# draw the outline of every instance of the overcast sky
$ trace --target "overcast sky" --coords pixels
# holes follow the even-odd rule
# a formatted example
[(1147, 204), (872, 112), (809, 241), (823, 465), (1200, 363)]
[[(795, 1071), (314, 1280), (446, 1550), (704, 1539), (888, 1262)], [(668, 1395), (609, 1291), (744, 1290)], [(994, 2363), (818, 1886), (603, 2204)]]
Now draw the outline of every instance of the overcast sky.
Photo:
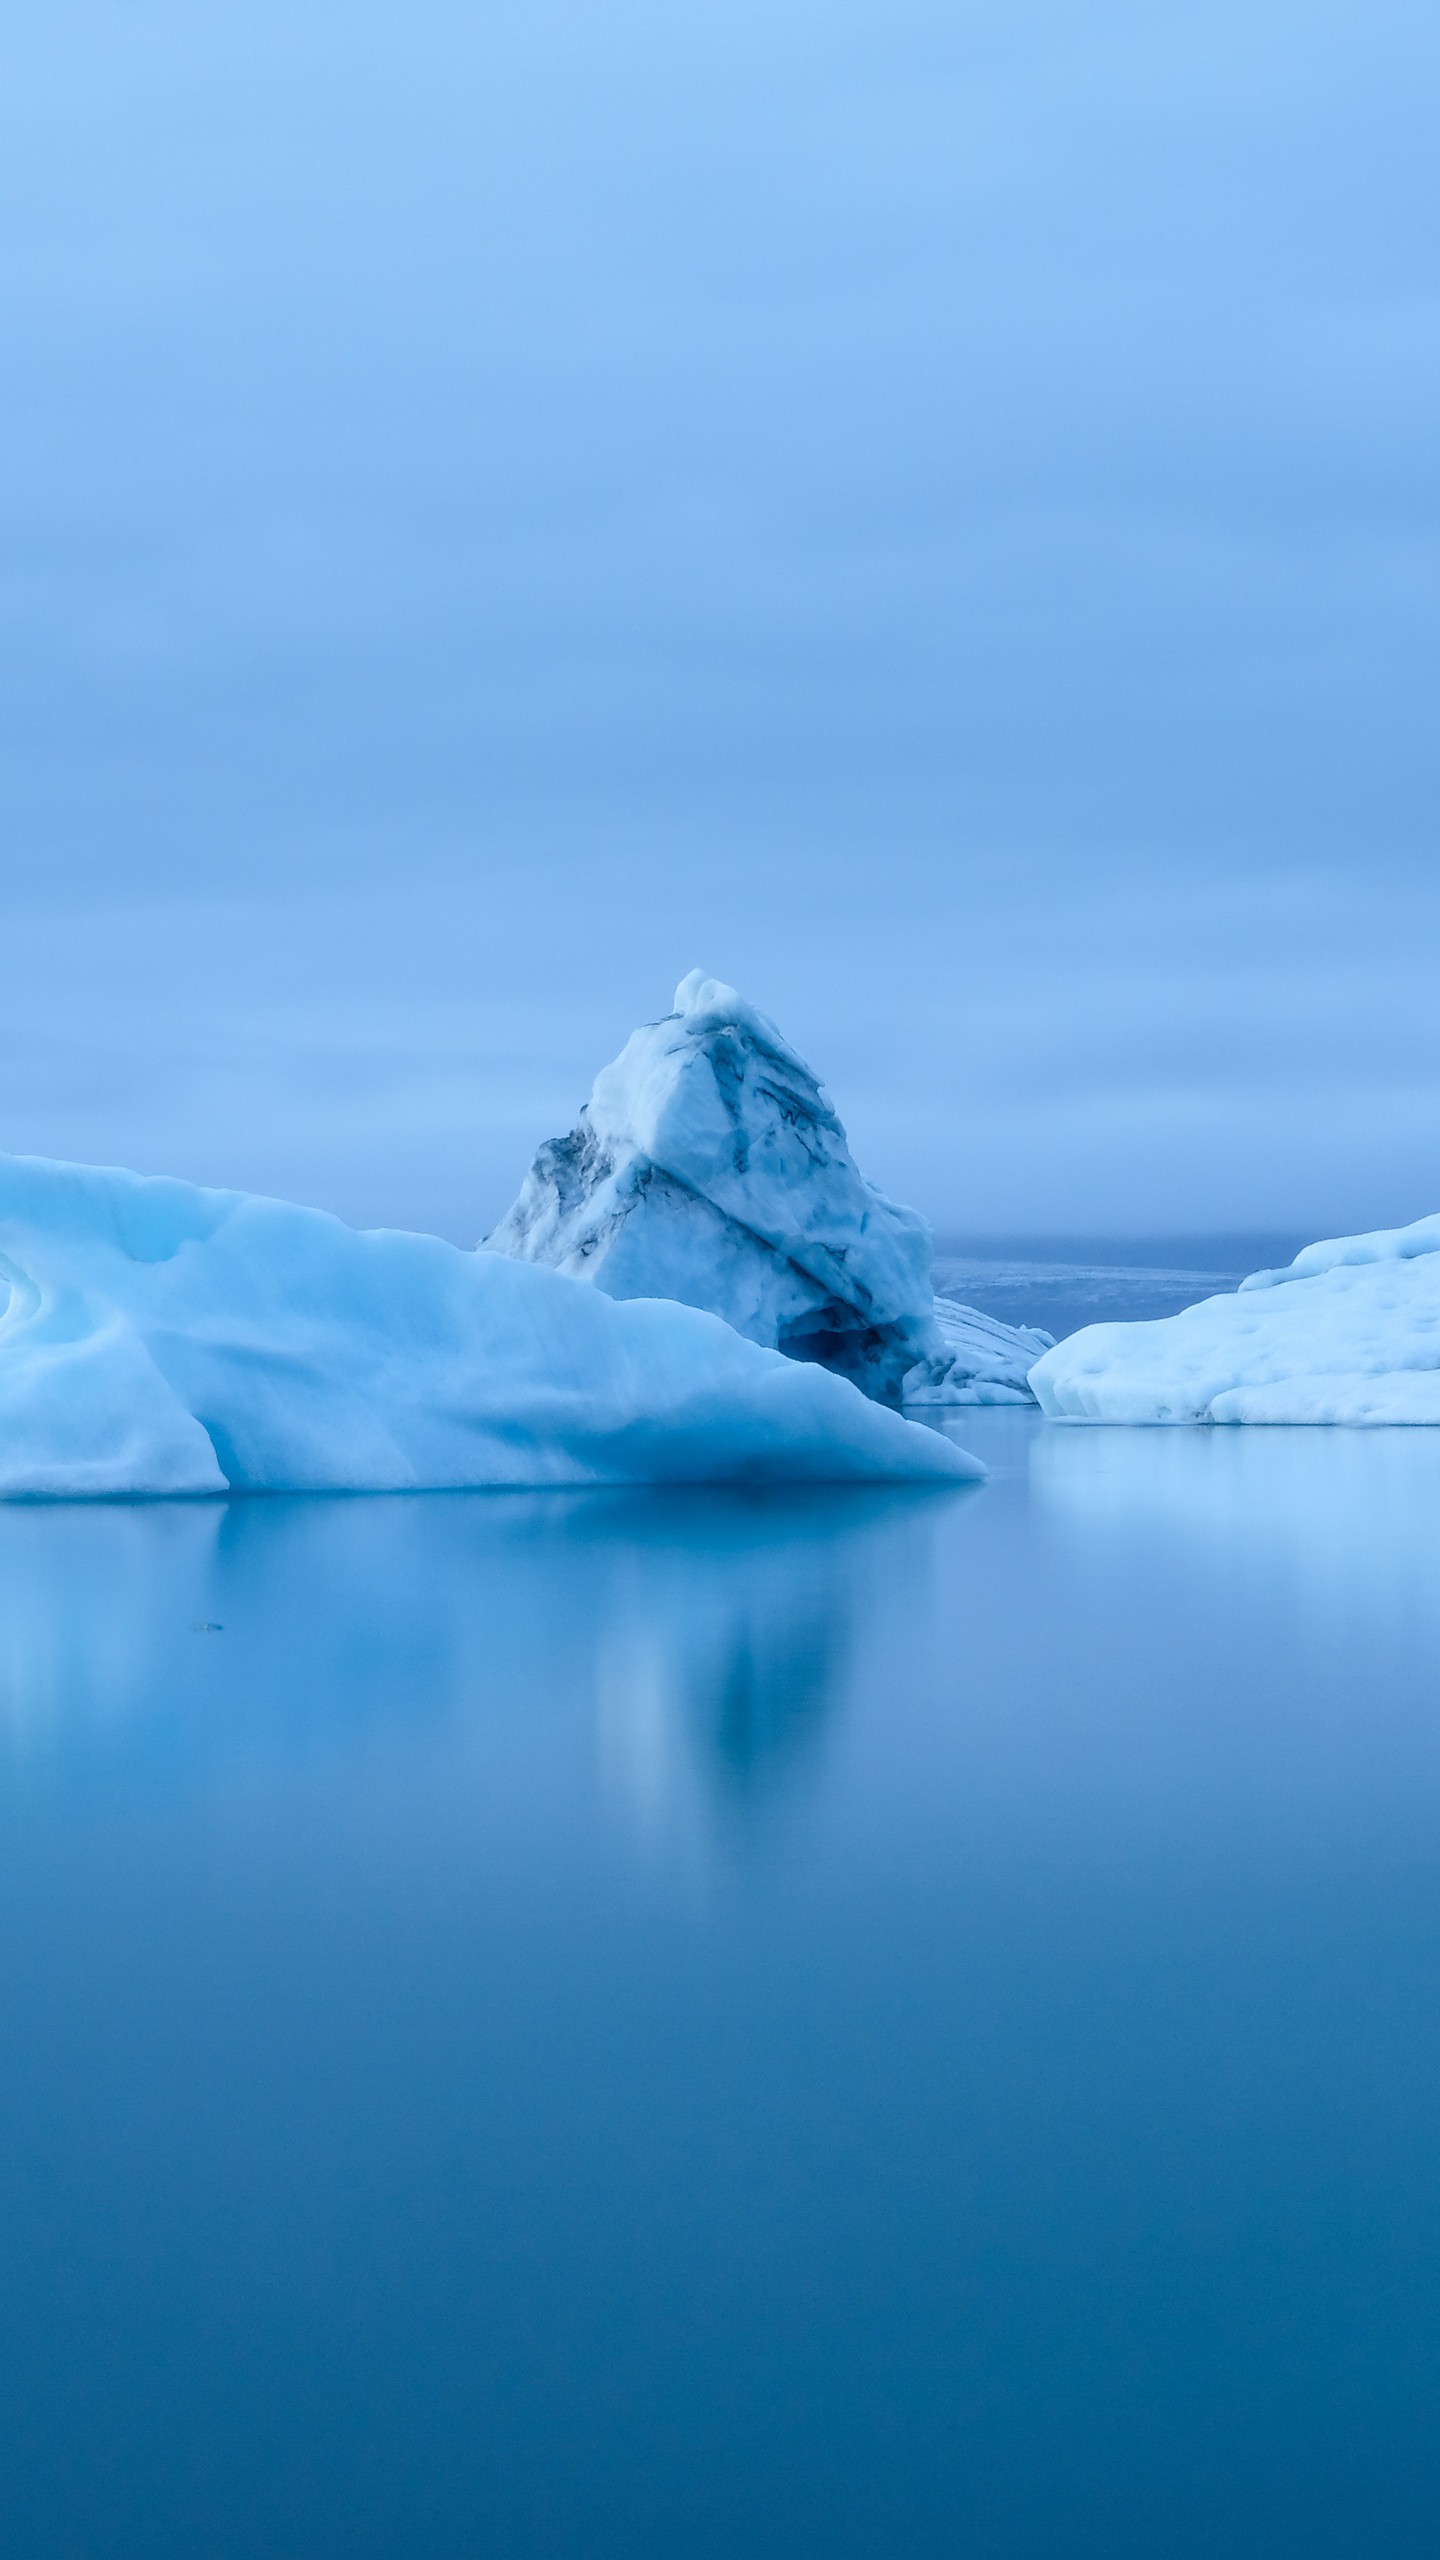
[(2, 1145), (258, 1187), (471, 1239), (507, 1205), (537, 1140), (570, 1123), (596, 1069), (696, 964), (741, 984), (828, 1080), (864, 1169), (951, 1232), (1337, 1230), (1440, 1208), (1440, 506), (1440, 23), (1431, 0), (883, 0), (343, 0), (10, 0), (0, 44)]

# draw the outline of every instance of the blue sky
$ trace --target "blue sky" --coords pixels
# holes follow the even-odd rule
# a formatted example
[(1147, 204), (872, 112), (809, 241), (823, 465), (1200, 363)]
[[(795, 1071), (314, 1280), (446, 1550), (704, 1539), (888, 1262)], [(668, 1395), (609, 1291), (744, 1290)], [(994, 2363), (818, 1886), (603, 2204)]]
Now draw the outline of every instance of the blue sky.
[(1433, 177), (1440, 20), (1407, 0), (1197, 6), (710, 0), (642, 6), (13, 1), (0, 42), (0, 533), (0, 845), (6, 905), (4, 1145), (276, 1189), (355, 1216), (476, 1234), (504, 1208), (538, 1139), (569, 1123), (597, 1067), (695, 964), (741, 983), (827, 1076), (865, 1168), (948, 1231), (1335, 1230), (1440, 1206), (1439, 195)]

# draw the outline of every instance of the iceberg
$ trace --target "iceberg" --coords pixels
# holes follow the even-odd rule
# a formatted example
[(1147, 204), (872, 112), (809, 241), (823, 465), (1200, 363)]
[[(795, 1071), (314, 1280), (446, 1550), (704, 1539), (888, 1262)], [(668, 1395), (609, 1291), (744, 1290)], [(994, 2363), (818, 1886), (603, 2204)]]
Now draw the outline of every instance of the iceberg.
[(341, 1492), (685, 1482), (966, 1480), (985, 1471), (945, 1438), (867, 1400), (842, 1379), (759, 1348), (712, 1315), (675, 1303), (619, 1304), (561, 1274), (402, 1232), (357, 1232), (325, 1212), (166, 1179), (0, 1155), (0, 1496), (215, 1495), (272, 1490)]
[(634, 1032), (619, 1056), (602, 1070), (572, 1132), (542, 1145), (512, 1209), (481, 1245), (490, 1254), (550, 1266), (619, 1299), (666, 1298), (719, 1315), (750, 1341), (837, 1372), (880, 1401), (933, 1404), (1031, 1400), (1026, 1372), (1051, 1339), (934, 1298), (931, 1230), (918, 1212), (890, 1201), (860, 1174), (828, 1094), (774, 1025), (730, 987), (695, 970), (679, 984), (671, 1014)]
[(1030, 1370), (1030, 1384), (1045, 1414), (1057, 1419), (1125, 1423), (1440, 1424), (1440, 1214), (1408, 1226), (1311, 1245), (1283, 1270), (1254, 1273), (1235, 1293), (1215, 1296), (1160, 1322), (1092, 1326), (1062, 1341)]

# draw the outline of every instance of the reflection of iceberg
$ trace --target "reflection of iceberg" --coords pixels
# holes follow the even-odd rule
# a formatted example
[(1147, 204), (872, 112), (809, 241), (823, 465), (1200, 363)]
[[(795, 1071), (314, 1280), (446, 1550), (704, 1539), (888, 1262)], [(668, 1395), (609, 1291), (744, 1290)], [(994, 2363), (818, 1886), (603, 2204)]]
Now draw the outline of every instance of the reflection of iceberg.
[(267, 1200), (119, 1173), (0, 1156), (0, 1493), (14, 1495), (213, 1494), (235, 1489), (365, 1490), (651, 1482), (822, 1481), (964, 1478), (980, 1472), (962, 1453), (857, 1395), (843, 1381), (764, 1351), (706, 1313), (664, 1302), (621, 1306), (554, 1273), (412, 1235), (354, 1232), (332, 1216)]
[(641, 1805), (662, 1808), (697, 1769), (731, 1796), (752, 1796), (804, 1762), (847, 1678), (857, 1623), (872, 1610), (917, 1530), (911, 1508), (856, 1495), (818, 1493), (770, 1500), (695, 1495), (651, 1521), (643, 1540), (627, 1543), (612, 1590), (599, 1663), (602, 1726), (609, 1758)]
[(933, 1296), (930, 1230), (917, 1212), (891, 1202), (860, 1174), (830, 1099), (776, 1027), (731, 988), (696, 971), (679, 985), (672, 1014), (635, 1032), (618, 1058), (602, 1070), (572, 1132), (541, 1147), (517, 1200), (485, 1245), (490, 1252), (551, 1266), (622, 1300), (663, 1297), (715, 1312), (752, 1341), (836, 1370), (878, 1398), (933, 1403), (1030, 1402), (1026, 1372), (1050, 1336), (1008, 1327)]
[(1053, 1348), (1031, 1370), (1031, 1384), (1044, 1412), (1056, 1419), (1145, 1424), (1186, 1422), (1369, 1425), (1440, 1423), (1440, 1215), (1410, 1226), (1308, 1246), (1287, 1269), (1256, 1273), (1233, 1295), (1216, 1296), (1159, 1322), (1090, 1326)]
[(731, 1610), (713, 1610), (709, 1625), (660, 1618), (640, 1619), (617, 1632), (601, 1656), (599, 1690), (607, 1757), (649, 1809), (664, 1804), (676, 1762), (699, 1762), (732, 1792), (752, 1795), (796, 1762), (819, 1732), (847, 1655), (847, 1613), (842, 1592), (834, 1593), (841, 1610), (816, 1608), (805, 1618), (775, 1625), (747, 1594)]

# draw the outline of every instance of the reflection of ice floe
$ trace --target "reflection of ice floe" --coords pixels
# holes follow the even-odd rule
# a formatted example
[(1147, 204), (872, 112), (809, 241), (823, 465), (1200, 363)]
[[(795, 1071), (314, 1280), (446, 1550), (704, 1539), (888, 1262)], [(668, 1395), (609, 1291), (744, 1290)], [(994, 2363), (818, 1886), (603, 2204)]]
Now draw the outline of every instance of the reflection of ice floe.
[(1402, 1430), (1319, 1434), (1304, 1430), (1253, 1432), (1200, 1426), (1177, 1430), (1084, 1431), (1045, 1429), (1036, 1434), (1031, 1453), (1031, 1486), (1045, 1508), (1111, 1541), (1119, 1530), (1131, 1548), (1176, 1537), (1313, 1586), (1323, 1605), (1344, 1606), (1349, 1593), (1362, 1589), (1371, 1605), (1378, 1591), (1440, 1623), (1440, 1435)]
[(854, 1649), (906, 1602), (938, 1517), (926, 1496), (819, 1488), (784, 1494), (707, 1491), (346, 1499), (287, 1497), (208, 1505), (0, 1506), (0, 1728), (13, 1757), (193, 1769), (350, 1746), (359, 1730), (442, 1719), (524, 1717), (528, 1733), (565, 1715), (598, 1711), (603, 1762), (628, 1799), (668, 1819), (686, 1793), (749, 1801), (803, 1761), (845, 1688)]
[(110, 1505), (6, 1506), (0, 1512), (0, 1731), (11, 1748), (60, 1729), (128, 1719), (142, 1713), (173, 1658), (180, 1657), (196, 1626), (215, 1623), (215, 1560), (222, 1515), (217, 1505)]

